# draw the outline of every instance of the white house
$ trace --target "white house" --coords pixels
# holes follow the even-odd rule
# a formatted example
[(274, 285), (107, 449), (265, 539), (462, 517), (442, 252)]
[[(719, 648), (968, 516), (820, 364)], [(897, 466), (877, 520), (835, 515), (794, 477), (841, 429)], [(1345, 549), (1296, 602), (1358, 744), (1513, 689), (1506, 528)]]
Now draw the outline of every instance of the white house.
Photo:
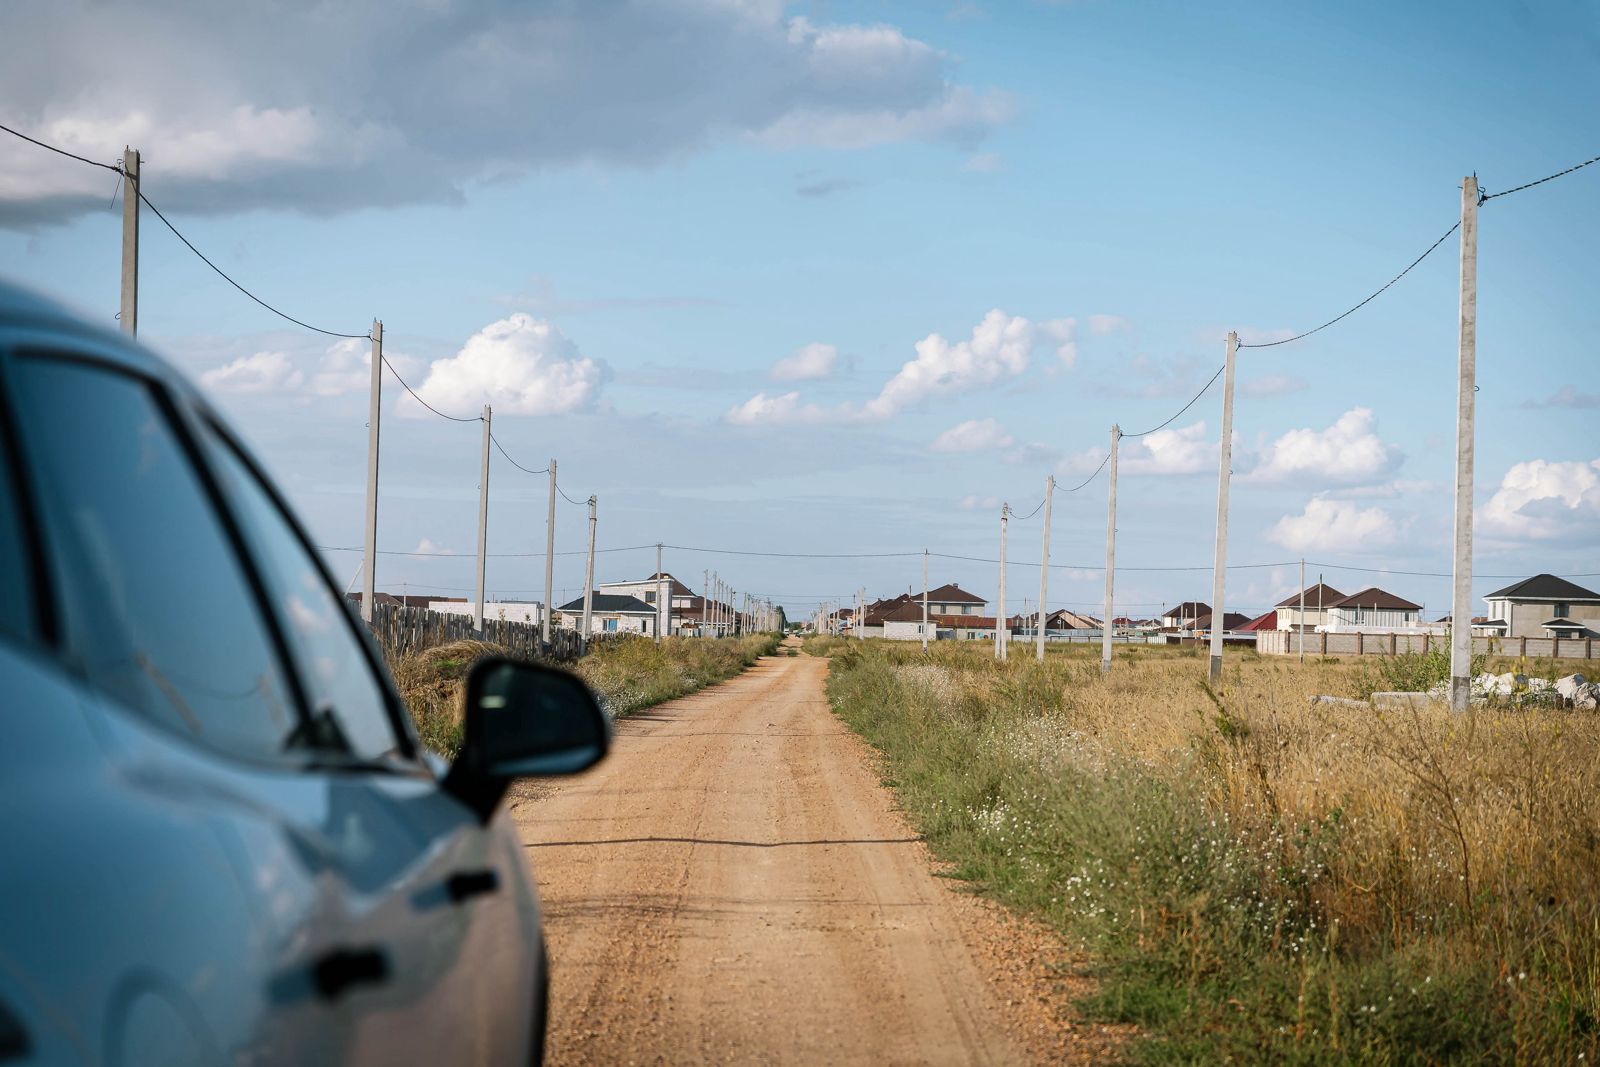
[[(486, 620), (496, 620), (541, 625), (543, 618), (543, 605), (538, 602), (504, 601), (487, 601), (484, 610)], [(428, 610), (448, 614), (458, 614), (476, 618), (476, 600), (449, 599), (445, 600), (433, 600), (428, 603)]]
[[(1320, 582), (1302, 591), (1293, 594), (1276, 604), (1276, 630), (1315, 632), (1327, 622), (1327, 608), (1345, 598), (1346, 594)], [(1304, 607), (1301, 611), (1302, 596)]]
[(665, 592), (670, 605), (671, 618), (698, 621), (698, 610), (700, 602), (691, 589), (669, 573), (663, 572), (635, 580), (601, 583), (599, 591), (606, 594), (633, 597), (654, 608), (658, 606), (658, 598)]
[(1162, 628), (1170, 630), (1188, 627), (1192, 628), (1196, 621), (1211, 614), (1210, 606), (1202, 602), (1184, 602), (1163, 613), (1161, 620)]
[(1374, 586), (1345, 597), (1326, 608), (1327, 619), (1323, 626), (1324, 631), (1332, 633), (1345, 632), (1381, 633), (1419, 630), (1422, 626), (1420, 606)]
[[(872, 635), (877, 628), (885, 639), (896, 640), (921, 641), (924, 633), (922, 605), (919, 600), (915, 602), (901, 602), (884, 614), (876, 616), (869, 612), (865, 619), (868, 635)], [(931, 640), (937, 639), (937, 624), (932, 613), (930, 604), (929, 620), (926, 627), (927, 636)]]
[[(591, 595), (590, 627), (589, 634), (632, 633), (651, 635), (655, 633), (656, 611), (654, 607), (635, 597), (598, 592)], [(562, 627), (566, 629), (577, 630), (582, 628), (583, 597), (557, 607), (556, 611)]]

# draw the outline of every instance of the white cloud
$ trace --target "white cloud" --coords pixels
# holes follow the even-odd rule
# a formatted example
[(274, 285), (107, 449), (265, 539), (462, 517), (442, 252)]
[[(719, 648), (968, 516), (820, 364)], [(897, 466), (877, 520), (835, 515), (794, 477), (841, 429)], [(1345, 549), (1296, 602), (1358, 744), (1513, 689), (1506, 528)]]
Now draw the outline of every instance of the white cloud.
[(1208, 436), (1206, 423), (1202, 420), (1186, 427), (1162, 429), (1119, 444), (1119, 473), (1166, 475), (1182, 475), (1217, 471), (1219, 463), (1219, 443)]
[(934, 332), (915, 344), (916, 357), (908, 362), (884, 385), (878, 397), (864, 405), (864, 412), (868, 417), (888, 418), (932, 396), (970, 390), (1021, 374), (1027, 368), (1032, 350), (1045, 339), (1059, 340), (1058, 355), (1070, 365), (1072, 319), (1060, 319), (1036, 325), (1027, 319), (994, 308), (974, 328), (970, 339), (953, 343)]
[(1001, 502), (997, 497), (973, 495), (967, 495), (957, 504), (960, 509), (970, 511), (985, 511), (996, 510), (1001, 506)]
[[(1011, 96), (958, 83), (956, 59), (890, 25), (812, 24), (775, 0), (679, 0), (664, 4), (483, 4), (430, 0), (344, 0), (339, 4), (278, 0), (220, 7), (178, 0), (122, 5), (90, 0), (8, 5), (0, 50), (0, 99), (7, 101), (8, 123), (92, 159), (113, 162), (127, 143), (142, 148), (161, 182), (163, 208), (220, 213), (287, 206), (317, 213), (405, 203), (459, 201), (474, 182), (504, 180), (541, 169), (586, 164), (648, 166), (727, 143), (756, 142), (780, 148), (855, 148), (912, 140), (950, 142), (968, 151), (1016, 111)], [(0, 219), (21, 224), (61, 220), (105, 205), (107, 175), (31, 149), (8, 156), (0, 172)], [(292, 74), (280, 61), (295, 56)]]
[[(472, 417), (485, 402), (502, 414), (543, 415), (563, 413), (588, 407), (597, 395), (606, 371), (600, 363), (580, 355), (576, 345), (551, 324), (520, 313), (489, 324), (472, 336), (454, 357), (434, 361), (417, 394), (429, 405), (451, 416)], [(408, 395), (401, 398), (400, 413), (418, 418), (430, 414)]]
[(1328, 482), (1352, 484), (1377, 480), (1392, 472), (1404, 458), (1398, 448), (1383, 442), (1375, 432), (1376, 420), (1370, 408), (1356, 408), (1345, 413), (1330, 426), (1320, 431), (1307, 428), (1291, 430), (1269, 445), (1262, 461), (1244, 477), (1249, 481), (1261, 483)]
[(740, 425), (814, 423), (824, 421), (830, 417), (830, 413), (815, 405), (802, 403), (798, 392), (791, 392), (770, 397), (765, 393), (759, 393), (747, 401), (730, 409), (724, 416), (726, 421)]
[(979, 420), (969, 420), (962, 422), (938, 435), (932, 443), (931, 449), (941, 452), (968, 452), (1011, 447), (1015, 439), (992, 417)]
[(415, 554), (450, 556), (456, 555), (455, 550), (436, 544), (424, 536), (413, 551)]
[(1131, 329), (1131, 321), (1122, 316), (1109, 314), (1093, 314), (1088, 317), (1088, 325), (1091, 333), (1097, 336), (1102, 336), (1125, 331)]
[(322, 396), (335, 396), (370, 388), (371, 342), (363, 339), (342, 339), (331, 345), (323, 355), (319, 369), (312, 379), (311, 392)]
[(837, 364), (839, 353), (836, 346), (824, 343), (811, 343), (803, 346), (791, 355), (777, 362), (771, 370), (771, 377), (776, 380), (810, 380), (827, 378), (832, 374)]
[(1268, 539), (1294, 552), (1305, 553), (1317, 552), (1352, 553), (1391, 546), (1398, 540), (1399, 528), (1392, 516), (1380, 507), (1363, 508), (1353, 502), (1316, 497), (1309, 501), (1301, 515), (1284, 515), (1267, 533)]
[(1589, 462), (1534, 460), (1513, 465), (1504, 476), (1498, 489), (1477, 515), (1479, 528), (1487, 533), (1517, 540), (1551, 540), (1600, 535), (1600, 458)]
[(282, 351), (263, 351), (238, 358), (227, 364), (204, 372), (201, 376), (202, 386), (217, 392), (249, 394), (294, 390), (304, 382), (304, 376)]

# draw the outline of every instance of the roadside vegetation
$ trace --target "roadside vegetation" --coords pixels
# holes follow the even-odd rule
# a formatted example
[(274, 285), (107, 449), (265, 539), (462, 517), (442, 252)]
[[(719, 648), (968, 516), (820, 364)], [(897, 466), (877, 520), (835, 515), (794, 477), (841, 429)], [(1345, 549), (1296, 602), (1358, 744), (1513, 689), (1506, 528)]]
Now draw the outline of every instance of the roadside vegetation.
[[(1147, 1037), (1126, 1052), (1139, 1062), (1406, 1063), (1594, 1062), (1600, 1051), (1600, 717), (1591, 711), (1482, 709), (1470, 714), (1309, 704), (1310, 694), (1360, 695), (1380, 663), (1229, 655), (1221, 687), (1208, 687), (1201, 649), (1119, 648), (1112, 678), (1100, 677), (1097, 648), (1054, 648), (1041, 666), (1025, 648), (1000, 665), (987, 645), (937, 644), (926, 657), (912, 644), (807, 641), (806, 651), (832, 655), (828, 694), (837, 713), (885, 754), (885, 775), (936, 853), (981, 890), (1047, 921), (1097, 963), (1101, 990), (1083, 1007), (1093, 1017), (1137, 1024)], [(1393, 662), (1381, 687), (1435, 667)]]
[[(780, 638), (764, 634), (722, 639), (668, 638), (659, 645), (647, 638), (623, 638), (594, 645), (590, 653), (568, 666), (586, 680), (613, 718), (691, 693), (733, 676), (775, 651)], [(461, 745), (465, 677), (474, 663), (485, 656), (506, 654), (499, 646), (473, 641), (458, 641), (406, 655), (390, 665), (395, 682), (412, 715), (423, 744), (448, 757), (453, 757)]]

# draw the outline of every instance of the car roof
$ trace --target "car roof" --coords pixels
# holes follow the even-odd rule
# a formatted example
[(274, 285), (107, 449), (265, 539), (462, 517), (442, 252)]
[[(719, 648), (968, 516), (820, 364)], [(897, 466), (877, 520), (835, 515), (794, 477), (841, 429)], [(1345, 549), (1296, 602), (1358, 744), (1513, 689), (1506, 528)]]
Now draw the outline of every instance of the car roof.
[(193, 395), (185, 378), (163, 359), (117, 330), (97, 323), (61, 302), (8, 279), (0, 278), (0, 330), (38, 330), (72, 335), (73, 339), (92, 344), (97, 354), (115, 359), (138, 371), (161, 378)]

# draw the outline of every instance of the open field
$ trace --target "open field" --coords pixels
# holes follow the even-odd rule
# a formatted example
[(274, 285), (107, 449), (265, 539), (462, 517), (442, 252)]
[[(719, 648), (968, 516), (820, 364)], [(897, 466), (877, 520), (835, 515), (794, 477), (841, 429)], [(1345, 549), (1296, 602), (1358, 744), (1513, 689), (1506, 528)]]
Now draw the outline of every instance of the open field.
[[(1097, 648), (1054, 648), (1042, 666), (1017, 645), (1009, 664), (995, 663), (989, 645), (937, 644), (926, 658), (915, 644), (810, 641), (808, 651), (831, 655), (829, 695), (836, 712), (885, 754), (887, 773), (910, 819), (938, 855), (993, 896), (1043, 920), (1098, 959), (1103, 984), (1085, 1008), (1102, 1019), (1135, 1023), (1151, 1037), (1128, 1054), (1148, 1062), (1594, 1062), (1600, 1038), (1600, 715), (1568, 711), (1389, 712), (1308, 704), (1310, 694), (1357, 695), (1386, 680), (1365, 663), (1229, 655), (1221, 688), (1208, 690), (1201, 649), (1119, 648), (1113, 676), (1101, 679)], [(1414, 661), (1386, 668), (1420, 673)]]
[[(778, 636), (763, 634), (732, 638), (707, 639), (670, 637), (658, 645), (646, 638), (615, 640), (596, 645), (572, 667), (596, 691), (609, 714), (616, 717), (688, 694), (737, 674), (777, 648)], [(484, 656), (507, 654), (501, 647), (476, 641), (456, 641), (408, 654), (389, 664), (397, 686), (409, 709), (424, 744), (446, 756), (453, 756), (460, 746), (464, 681), (473, 663)]]

